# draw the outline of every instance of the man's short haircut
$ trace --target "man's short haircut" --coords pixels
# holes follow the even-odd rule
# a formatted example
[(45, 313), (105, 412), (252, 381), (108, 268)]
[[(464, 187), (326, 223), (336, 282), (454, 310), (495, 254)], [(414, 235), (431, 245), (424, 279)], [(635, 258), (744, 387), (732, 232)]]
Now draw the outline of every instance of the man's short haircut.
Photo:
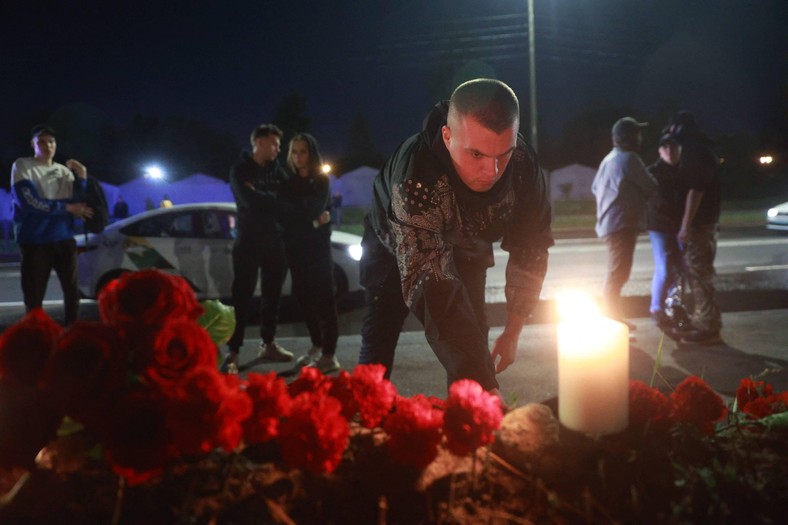
[(486, 128), (499, 134), (513, 127), (519, 120), (519, 102), (513, 90), (506, 84), (498, 80), (481, 78), (465, 82), (456, 88), (450, 99), (448, 120), (457, 119), (461, 116), (469, 116), (476, 120)]
[(261, 124), (254, 129), (251, 134), (250, 139), (251, 144), (254, 145), (255, 140), (261, 137), (266, 137), (270, 135), (275, 135), (280, 138), (283, 136), (283, 131), (277, 126), (273, 124)]

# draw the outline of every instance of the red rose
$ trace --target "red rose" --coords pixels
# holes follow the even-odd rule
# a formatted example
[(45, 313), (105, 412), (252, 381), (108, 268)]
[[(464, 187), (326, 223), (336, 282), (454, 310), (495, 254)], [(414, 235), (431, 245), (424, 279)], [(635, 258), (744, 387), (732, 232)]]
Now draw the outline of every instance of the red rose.
[(144, 356), (139, 356), (141, 363), (145, 368), (145, 375), (160, 384), (165, 385), (178, 381), (186, 374), (200, 366), (216, 366), (217, 360), (217, 347), (206, 330), (193, 321), (182, 319), (176, 319), (165, 323), (154, 336), (149, 354)]
[(32, 385), (0, 378), (0, 466), (32, 468), (38, 453), (54, 437), (62, 419), (62, 415), (53, 410), (42, 393)]
[(357, 365), (351, 377), (351, 382), (354, 398), (359, 410), (360, 422), (364, 427), (371, 428), (377, 426), (380, 422), (391, 410), (397, 393), (394, 385), (388, 380), (384, 378), (385, 366), (377, 364)]
[(441, 440), (441, 429), (443, 422), (443, 413), (433, 407), (432, 403), (425, 395), (418, 394), (409, 399), (400, 397), (395, 401), (395, 411), (386, 418), (384, 428), (391, 438), (386, 443), (389, 454), (393, 460), (422, 469), (431, 463), (436, 457), (438, 453), (438, 446)]
[(703, 432), (710, 435), (714, 433), (714, 423), (727, 416), (727, 410), (721, 398), (700, 378), (696, 376), (689, 376), (677, 386), (671, 395), (672, 403), (672, 409), (671, 418), (676, 422), (689, 424), (696, 427)]
[(243, 422), (244, 440), (250, 444), (266, 442), (276, 437), (279, 432), (280, 419), (287, 416), (290, 408), (291, 400), (285, 380), (272, 371), (267, 374), (249, 372), (246, 387), (246, 392), (252, 403), (252, 415)]
[(321, 372), (315, 367), (305, 367), (301, 369), (298, 378), (288, 385), (289, 391), (291, 397), (295, 397), (301, 393), (308, 392), (325, 394), (331, 386), (330, 379)]
[(749, 403), (759, 398), (768, 396), (772, 394), (772, 386), (764, 381), (754, 381), (750, 378), (745, 378), (741, 380), (736, 392), (737, 405), (740, 411)]
[(656, 389), (651, 387), (640, 381), (629, 381), (629, 426), (641, 432), (648, 428), (658, 431), (667, 430), (671, 408), (669, 398)]
[(99, 404), (107, 401), (125, 381), (126, 350), (115, 329), (97, 322), (79, 320), (66, 330), (57, 343), (54, 352), (48, 362), (40, 380), (42, 388), (49, 396), (54, 406), (77, 421), (83, 422), (90, 416), (99, 416)]
[(206, 454), (218, 447), (232, 452), (240, 443), (243, 435), (241, 423), (252, 414), (252, 403), (247, 394), (241, 390), (238, 380), (220, 373), (214, 365), (198, 367), (187, 374), (178, 382), (168, 386), (169, 391), (166, 400), (166, 424), (175, 449), (181, 454), (194, 455)]
[(317, 473), (331, 473), (340, 462), (349, 439), (349, 425), (340, 413), (341, 405), (335, 398), (325, 395), (306, 392), (294, 397), (289, 416), (281, 422), (278, 440), (285, 463), (290, 466), (307, 470)]
[(497, 396), (486, 392), (476, 381), (464, 379), (451, 384), (449, 391), (449, 396), (446, 402), (443, 429), (447, 439), (447, 447), (449, 451), (458, 456), (464, 456), (470, 454), (478, 448), (491, 442), (494, 438), (493, 432), (498, 428), (503, 417), (500, 400)]
[(63, 329), (55, 322), (40, 308), (35, 308), (28, 313), (18, 322), (0, 334), (0, 377), (14, 380), (24, 384), (32, 385), (36, 382), (54, 348), (56, 340), (61, 334)]
[(123, 325), (127, 324), (138, 325), (148, 328), (159, 326), (168, 320), (184, 318), (194, 321), (202, 314), (203, 309), (197, 301), (194, 291), (184, 279), (154, 269), (126, 273), (108, 284), (99, 295), (99, 312), (102, 320), (109, 325)]
[(130, 483), (139, 483), (160, 473), (175, 456), (167, 434), (164, 396), (154, 388), (138, 386), (115, 401), (108, 409), (104, 419), (86, 427), (103, 445), (106, 461), (118, 475), (124, 476)]

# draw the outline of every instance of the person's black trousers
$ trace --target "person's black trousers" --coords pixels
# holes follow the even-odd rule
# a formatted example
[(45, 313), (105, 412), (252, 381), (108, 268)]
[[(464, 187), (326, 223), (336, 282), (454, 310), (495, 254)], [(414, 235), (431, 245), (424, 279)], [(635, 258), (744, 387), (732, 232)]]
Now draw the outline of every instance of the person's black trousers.
[(71, 325), (78, 319), (79, 297), (77, 274), (76, 242), (72, 239), (57, 242), (36, 244), (25, 244), (19, 245), (21, 256), (21, 284), (26, 311), (42, 306), (51, 272), (55, 271), (61, 285), (64, 301), (64, 325)]
[(236, 241), (233, 247), (233, 266), (234, 274), (232, 288), (232, 300), (235, 311), (236, 323), (235, 331), (227, 344), (231, 352), (236, 352), (243, 344), (246, 323), (250, 314), (251, 302), (257, 283), (259, 274), (261, 285), (260, 334), (263, 343), (270, 343), (274, 340), (282, 288), (287, 269), (283, 244), (279, 242), (259, 243)]
[(338, 316), (334, 291), (333, 268), (333, 261), (330, 251), (330, 243), (326, 242), (326, 246), (310, 254), (288, 254), (288, 261), (290, 265), (293, 293), (302, 307), (305, 316), (305, 320), (313, 346), (320, 347), (324, 355), (331, 356), (335, 354), (338, 337)]

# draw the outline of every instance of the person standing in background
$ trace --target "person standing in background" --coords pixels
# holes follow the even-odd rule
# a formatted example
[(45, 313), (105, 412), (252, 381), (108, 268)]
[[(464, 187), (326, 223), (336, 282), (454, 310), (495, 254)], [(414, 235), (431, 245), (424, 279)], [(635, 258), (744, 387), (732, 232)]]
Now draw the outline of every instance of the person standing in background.
[(720, 162), (713, 150), (713, 143), (700, 129), (693, 115), (687, 111), (679, 111), (672, 118), (665, 130), (677, 138), (682, 147), (681, 159), (678, 168), (678, 180), (686, 195), (684, 210), (678, 236), (683, 249), (684, 265), (693, 303), (692, 320), (692, 329), (680, 334), (682, 343), (707, 345), (722, 343), (720, 333), (722, 326), (721, 314), (716, 298), (716, 292), (713, 281), (715, 273), (714, 264), (716, 253), (721, 203)]
[(647, 205), (647, 229), (649, 234), (655, 266), (651, 288), (650, 316), (657, 326), (664, 330), (669, 330), (684, 322), (684, 318), (677, 318), (677, 313), (670, 308), (672, 316), (667, 313), (666, 298), (669, 287), (675, 284), (682, 274), (682, 257), (678, 239), (678, 235), (684, 203), (680, 201), (678, 187), (678, 166), (681, 154), (681, 146), (671, 134), (665, 134), (659, 139), (659, 159), (647, 169), (658, 183), (658, 191), (649, 198)]
[(317, 142), (309, 133), (299, 133), (292, 138), (289, 145), (286, 165), (289, 172), (289, 178), (280, 191), (281, 214), (280, 221), (284, 229), (284, 239), (288, 264), (292, 280), (292, 289), (303, 309), (313, 348), (297, 360), (298, 366), (314, 366), (326, 375), (340, 369), (340, 364), (335, 355), (338, 337), (338, 316), (334, 292), (333, 261), (331, 250), (331, 215), (329, 211), (329, 180), (319, 169), (322, 163)]
[(280, 226), (278, 222), (278, 200), (280, 187), (287, 177), (283, 169), (277, 161), (283, 132), (274, 124), (261, 124), (252, 131), (250, 138), (252, 153), (243, 152), (241, 158), (230, 169), (230, 184), (237, 206), (237, 236), (233, 248), (233, 270), (232, 299), (235, 310), (236, 326), (228, 345), (228, 352), (222, 368), (229, 371), (231, 365), (237, 367), (239, 350), (243, 343), (246, 323), (250, 313), (250, 304), (259, 278), (261, 282), (260, 345), (259, 358), (265, 362), (285, 362), (293, 359), (293, 354), (274, 342), (282, 287), (286, 273), (286, 264)]
[(21, 283), (26, 311), (42, 306), (51, 271), (55, 271), (62, 288), (64, 303), (64, 321), (67, 326), (74, 323), (78, 317), (79, 299), (74, 218), (83, 219), (93, 217), (93, 210), (84, 203), (87, 175), (86, 166), (74, 159), (68, 159), (64, 165), (53, 161), (57, 147), (54, 129), (45, 125), (37, 125), (32, 129), (31, 140), (34, 156), (17, 159), (12, 166), (11, 181), (14, 206), (14, 231), (21, 255)]
[[(613, 319), (624, 321), (621, 303), (621, 291), (630, 276), (638, 233), (645, 229), (646, 200), (657, 191), (657, 183), (647, 170), (638, 152), (642, 144), (641, 128), (648, 125), (629, 117), (618, 119), (612, 129), (613, 150), (603, 159), (592, 183), (592, 191), (596, 198), (597, 210), (596, 233), (607, 245), (609, 255), (607, 272), (603, 290), (603, 306), (607, 315)], [(634, 325), (626, 323), (632, 331)]]

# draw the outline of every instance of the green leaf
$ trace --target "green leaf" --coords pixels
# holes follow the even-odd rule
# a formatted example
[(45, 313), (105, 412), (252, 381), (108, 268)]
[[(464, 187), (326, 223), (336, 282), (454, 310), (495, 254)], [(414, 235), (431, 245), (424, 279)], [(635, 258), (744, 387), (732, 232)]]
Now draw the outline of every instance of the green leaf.
[(201, 303), (205, 311), (196, 321), (206, 329), (216, 345), (219, 346), (227, 342), (230, 338), (235, 328), (236, 322), (234, 308), (226, 305), (217, 300), (206, 300)]
[(788, 428), (788, 412), (783, 412), (763, 417), (759, 422), (770, 429), (775, 428), (779, 428), (784, 429)]

